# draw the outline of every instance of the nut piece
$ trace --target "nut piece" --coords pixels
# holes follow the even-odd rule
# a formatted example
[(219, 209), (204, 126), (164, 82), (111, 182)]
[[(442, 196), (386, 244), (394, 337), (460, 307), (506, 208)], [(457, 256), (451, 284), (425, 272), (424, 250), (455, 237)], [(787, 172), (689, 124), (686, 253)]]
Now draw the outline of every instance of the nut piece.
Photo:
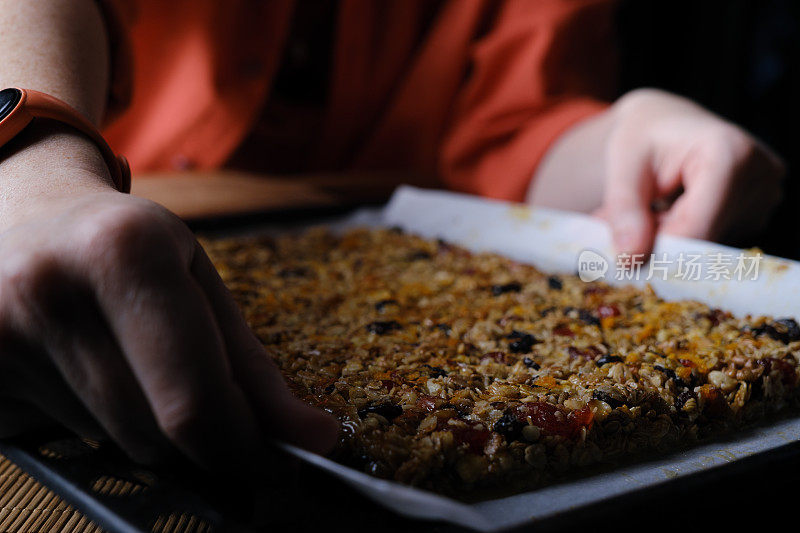
[(720, 371), (716, 370), (710, 372), (708, 375), (709, 382), (726, 393), (732, 391), (737, 385), (737, 380)]
[(529, 442), (535, 442), (539, 439), (541, 432), (539, 427), (531, 425), (525, 425), (522, 429), (522, 434), (523, 438)]
[(524, 458), (527, 463), (535, 468), (543, 468), (546, 463), (545, 447), (540, 444), (534, 444), (525, 448)]

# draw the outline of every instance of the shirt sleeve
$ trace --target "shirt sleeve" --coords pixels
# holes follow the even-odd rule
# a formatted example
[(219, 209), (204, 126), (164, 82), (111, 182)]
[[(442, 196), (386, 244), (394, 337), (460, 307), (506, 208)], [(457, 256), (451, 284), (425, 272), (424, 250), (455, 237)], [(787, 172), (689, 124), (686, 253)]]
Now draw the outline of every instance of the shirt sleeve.
[(470, 72), (456, 100), (450, 125), (443, 140), (439, 169), (443, 181), (453, 189), (499, 199), (522, 201), (538, 164), (553, 142), (575, 123), (605, 109), (613, 96), (616, 77), (616, 55), (613, 25), (615, 2), (608, 0), (513, 0), (502, 3), (489, 30), (473, 44)]
[(111, 62), (108, 98), (103, 126), (108, 125), (126, 109), (131, 104), (133, 85), (133, 63), (129, 29), (136, 16), (136, 5), (134, 0), (96, 0), (103, 16), (108, 37)]

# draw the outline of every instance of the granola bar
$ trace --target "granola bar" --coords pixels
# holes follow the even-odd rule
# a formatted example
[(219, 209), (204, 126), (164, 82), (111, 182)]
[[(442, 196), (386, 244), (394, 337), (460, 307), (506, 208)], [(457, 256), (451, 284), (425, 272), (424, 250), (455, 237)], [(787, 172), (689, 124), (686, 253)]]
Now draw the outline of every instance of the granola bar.
[(711, 434), (729, 431), (797, 402), (800, 328), (792, 318), (738, 317), (695, 301), (664, 301), (651, 290), (583, 282), (574, 276), (549, 274), (498, 255), (472, 252), (442, 241), (428, 240), (396, 230), (356, 230), (340, 235), (318, 228), (297, 236), (278, 238), (241, 238), (204, 241), (209, 254), (246, 315), (247, 320), (296, 393), (306, 401), (336, 414), (343, 428), (334, 459), (376, 476), (453, 495), (497, 486), (534, 487), (553, 480), (566, 471), (604, 462), (615, 462), (637, 453), (666, 451)]

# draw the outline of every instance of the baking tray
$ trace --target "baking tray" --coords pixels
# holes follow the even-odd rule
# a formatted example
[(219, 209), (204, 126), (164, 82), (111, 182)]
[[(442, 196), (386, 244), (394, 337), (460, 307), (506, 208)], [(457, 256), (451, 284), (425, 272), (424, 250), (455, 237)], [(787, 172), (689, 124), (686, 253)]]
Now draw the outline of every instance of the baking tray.
[[(613, 284), (651, 285), (658, 294), (667, 299), (694, 299), (740, 314), (800, 317), (800, 300), (789, 296), (800, 294), (800, 263), (763, 255), (754, 279), (687, 279), (674, 269), (655, 277), (642, 276), (639, 280), (616, 279), (614, 255), (607, 226), (592, 217), (552, 209), (536, 208), (453, 193), (403, 187), (398, 190), (382, 214), (380, 225), (395, 226), (427, 238), (441, 238), (477, 252), (495, 252), (552, 272), (575, 273), (582, 253), (588, 250), (606, 259), (611, 264), (605, 280)], [(287, 451), (333, 474), (382, 505), (407, 516), (448, 522), (479, 531), (497, 531), (548, 520), (639, 491), (653, 489), (666, 482), (696, 480), (708, 475), (720, 475), (715, 469), (749, 458), (747, 465), (770, 459), (766, 456), (755, 458), (759, 454), (771, 453), (775, 458), (793, 454), (800, 439), (800, 416), (795, 414), (681, 451), (591, 474), (520, 494), (470, 503), (463, 502), (385, 480), (379, 480), (324, 458), (290, 446), (284, 446)], [(743, 251), (703, 241), (661, 235), (655, 243), (656, 258), (676, 260), (680, 254), (700, 255), (707, 269), (717, 255), (737, 257)], [(369, 223), (368, 216), (350, 223)], [(745, 252), (750, 258), (755, 252)]]
[(60, 430), (45, 432), (38, 432), (0, 441), (0, 453), (50, 489), (109, 533), (135, 533), (157, 531), (176, 533), (247, 532), (247, 528), (230, 518), (241, 509), (241, 504), (219, 496), (219, 491), (207, 476), (179, 458), (169, 462), (171, 467), (155, 470), (132, 463), (115, 445), (79, 439), (73, 435)]
[[(281, 445), (287, 452), (342, 481), (384, 507), (407, 517), (443, 522), (480, 531), (495, 531), (534, 525), (538, 529), (556, 528), (602, 509), (628, 508), (634, 502), (712, 483), (724, 484), (726, 478), (799, 457), (800, 418), (788, 415), (724, 439), (707, 442), (693, 448), (604, 471), (596, 471), (536, 490), (511, 496), (467, 503), (375, 478), (288, 445)], [(554, 210), (528, 207), (445, 192), (401, 187), (384, 209), (362, 210), (352, 215), (327, 217), (317, 220), (341, 229), (353, 226), (397, 226), (426, 237), (447, 239), (475, 251), (493, 251), (553, 272), (575, 273), (577, 256), (587, 248), (608, 258), (612, 256), (607, 227), (593, 218)], [(213, 531), (243, 531), (243, 526), (226, 518), (237, 513), (218, 507), (215, 497), (205, 497), (191, 469), (156, 475), (155, 489), (137, 493), (127, 500), (99, 495), (91, 488), (100, 474), (129, 479), (135, 467), (110, 446), (99, 454), (60, 462), (42, 453), (42, 436), (0, 442), (0, 451), (111, 532), (151, 531), (154, 518), (178, 511), (205, 521)], [(800, 265), (769, 256), (763, 261), (761, 275), (755, 282), (685, 282), (672, 275), (668, 280), (650, 280), (656, 291), (666, 298), (692, 298), (739, 313), (799, 316), (799, 304), (786, 296), (800, 294)], [(279, 224), (254, 217), (228, 225), (224, 233), (280, 233), (308, 227), (309, 220)], [(696, 240), (660, 237), (656, 244), (656, 253), (675, 253), (683, 251), (734, 253), (738, 250)], [(201, 230), (216, 230), (219, 226), (200, 226)]]

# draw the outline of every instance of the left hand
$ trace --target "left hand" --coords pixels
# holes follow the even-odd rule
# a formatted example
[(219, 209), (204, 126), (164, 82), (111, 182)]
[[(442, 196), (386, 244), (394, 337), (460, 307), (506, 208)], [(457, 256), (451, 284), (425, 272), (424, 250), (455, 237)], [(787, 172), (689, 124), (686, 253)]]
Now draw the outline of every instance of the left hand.
[(657, 232), (715, 241), (749, 237), (764, 227), (781, 197), (781, 181), (785, 172), (783, 163), (770, 149), (744, 130), (684, 98), (654, 89), (639, 89), (626, 94), (606, 111), (576, 124), (559, 138), (537, 169), (527, 199), (537, 205), (594, 213), (610, 223), (617, 253), (650, 254)]
[[(742, 129), (683, 98), (654, 90), (640, 90), (627, 95), (615, 105), (616, 118), (606, 148), (607, 167), (602, 206), (595, 212), (610, 222), (615, 245), (619, 252), (647, 253), (651, 250), (656, 231), (698, 239), (715, 240), (747, 236), (763, 228), (780, 199), (784, 165), (772, 151)], [(658, 202), (665, 204), (659, 210)]]

